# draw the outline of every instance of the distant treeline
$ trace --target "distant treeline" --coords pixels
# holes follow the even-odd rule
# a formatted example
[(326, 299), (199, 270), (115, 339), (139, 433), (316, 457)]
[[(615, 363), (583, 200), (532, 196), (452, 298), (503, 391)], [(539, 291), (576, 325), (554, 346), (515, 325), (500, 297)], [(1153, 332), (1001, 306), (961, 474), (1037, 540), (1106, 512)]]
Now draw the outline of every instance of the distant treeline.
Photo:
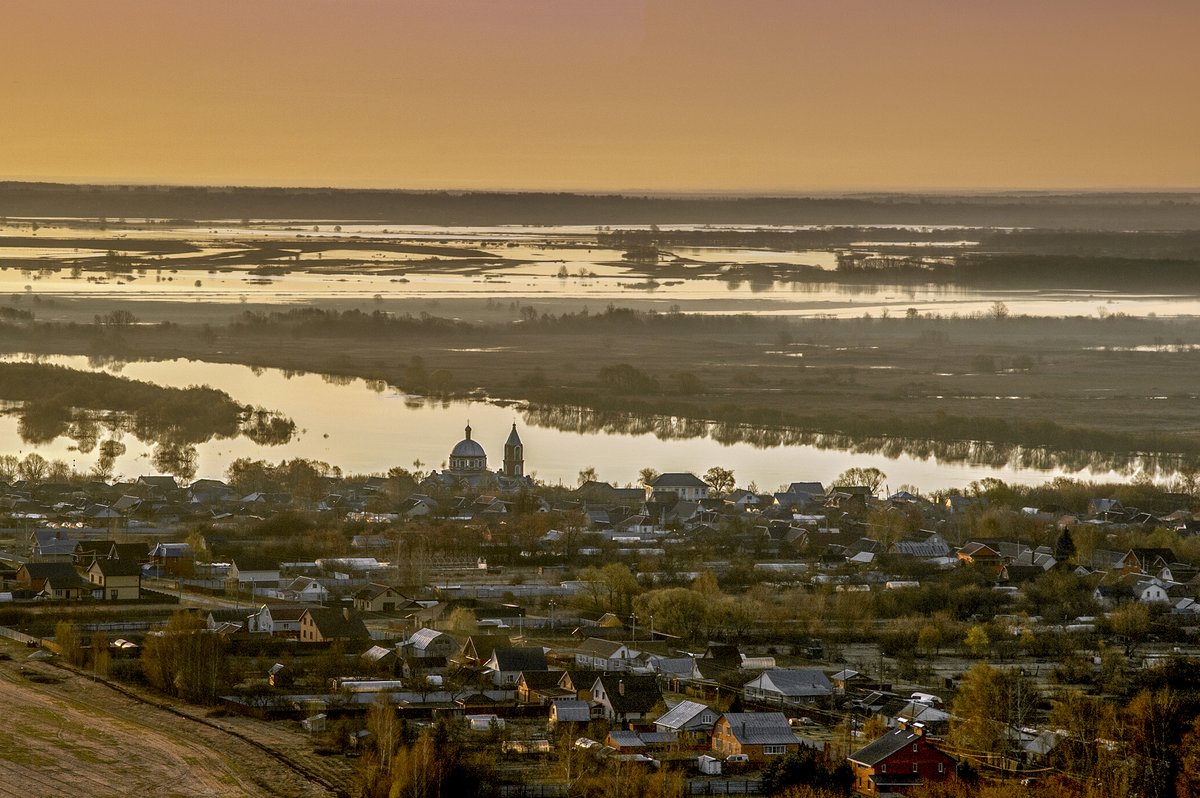
[(305, 308), (266, 312), (247, 311), (231, 323), (230, 331), (236, 334), (269, 334), (284, 331), (295, 336), (379, 337), (408, 335), (418, 333), (434, 335), (452, 334), (478, 334), (485, 331), (489, 334), (553, 331), (587, 333), (606, 328), (627, 332), (633, 329), (683, 331), (713, 329), (784, 329), (787, 321), (743, 315), (724, 315), (720, 318), (672, 312), (662, 313), (610, 306), (600, 313), (590, 313), (585, 310), (577, 313), (539, 314), (530, 306), (524, 306), (519, 321), (504, 325), (481, 325), (431, 315), (427, 313), (396, 315), (382, 311), (365, 312), (355, 309), (342, 311)]
[(282, 330), (296, 336), (379, 337), (408, 335), (416, 332), (438, 334), (475, 332), (477, 328), (466, 322), (434, 316), (425, 313), (415, 316), (410, 314), (396, 315), (381, 311), (367, 312), (356, 310), (339, 311), (314, 308), (296, 308), (285, 311), (259, 312), (247, 312), (230, 324), (230, 331), (236, 335), (277, 333)]
[(146, 186), (99, 186), (9, 182), (0, 184), (0, 216), (121, 218), (128, 217), (191, 220), (269, 219), (386, 221), (407, 224), (476, 225), (507, 224), (793, 224), (867, 225), (880, 224), (996, 226), (1121, 230), (1138, 229), (1191, 229), (1197, 227), (1198, 196), (1170, 193), (921, 195), (913, 194), (880, 194), (833, 197), (698, 197), (528, 192), (488, 192), (365, 190), (317, 188), (250, 188)]

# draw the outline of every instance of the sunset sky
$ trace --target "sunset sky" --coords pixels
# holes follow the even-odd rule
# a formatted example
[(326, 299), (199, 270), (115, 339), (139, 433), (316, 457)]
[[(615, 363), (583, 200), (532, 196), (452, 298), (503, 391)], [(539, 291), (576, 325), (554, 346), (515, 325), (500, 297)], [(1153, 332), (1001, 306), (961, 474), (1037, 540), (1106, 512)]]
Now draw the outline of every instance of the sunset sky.
[(437, 188), (807, 192), (848, 190), (1032, 188), (1200, 188), (1200, 2), (1191, 0), (411, 0), (39, 0), (7, 5), (0, 48), (0, 179)]

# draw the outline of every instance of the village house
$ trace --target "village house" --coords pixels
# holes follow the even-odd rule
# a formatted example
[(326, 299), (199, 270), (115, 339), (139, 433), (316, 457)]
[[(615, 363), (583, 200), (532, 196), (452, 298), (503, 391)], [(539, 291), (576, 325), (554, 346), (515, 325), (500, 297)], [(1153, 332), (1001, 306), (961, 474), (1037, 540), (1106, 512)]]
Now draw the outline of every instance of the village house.
[(920, 724), (910, 725), (904, 720), (899, 728), (886, 734), (850, 755), (848, 759), (854, 774), (853, 788), (856, 793), (868, 796), (904, 792), (928, 782), (945, 780), (954, 777), (956, 761), (934, 745), (933, 741), (926, 737)]
[(592, 690), (598, 678), (602, 672), (593, 670), (576, 670), (563, 671), (559, 681), (559, 686), (564, 692), (565, 696), (588, 702), (593, 700)]
[(591, 711), (588, 702), (575, 699), (558, 699), (551, 702), (548, 719), (548, 728), (552, 733), (565, 732), (583, 732), (591, 720)]
[(712, 750), (724, 756), (745, 755), (751, 763), (760, 765), (773, 757), (799, 751), (800, 741), (792, 730), (786, 717), (782, 712), (744, 712), (740, 713), (725, 713), (718, 719), (712, 730)]
[(720, 713), (703, 704), (685, 700), (680, 702), (654, 721), (656, 731), (675, 734), (680, 742), (690, 745), (708, 747), (709, 737)]
[(160, 543), (153, 545), (148, 555), (150, 564), (162, 575), (179, 576), (191, 576), (194, 569), (194, 558), (191, 546), (187, 543)]
[(1002, 555), (997, 549), (980, 542), (970, 542), (957, 551), (956, 556), (961, 563), (967, 565), (998, 566), (1002, 564), (1004, 559)]
[(814, 669), (774, 669), (765, 671), (744, 685), (743, 694), (746, 700), (780, 704), (813, 704), (823, 701), (833, 695), (833, 685), (822, 671)]
[(233, 559), (230, 566), (229, 577), (230, 582), (235, 584), (239, 590), (258, 588), (277, 588), (280, 580), (280, 575), (278, 563), (247, 555), (242, 555)]
[(493, 650), (492, 654), (484, 664), (484, 671), (492, 680), (493, 685), (499, 688), (508, 688), (515, 687), (522, 672), (539, 671), (546, 671), (547, 667), (544, 649), (537, 647), (498, 647)]
[(622, 643), (601, 638), (588, 638), (578, 646), (575, 656), (575, 663), (578, 668), (591, 669), (601, 671), (627, 671), (638, 654)]
[(676, 497), (677, 501), (697, 501), (709, 498), (710, 489), (707, 483), (690, 473), (668, 473), (659, 475), (645, 484), (645, 500), (649, 502), (654, 501), (657, 496), (672, 494)]
[(1133, 573), (1148, 574), (1155, 573), (1177, 561), (1176, 556), (1172, 550), (1167, 548), (1133, 548), (1126, 553), (1119, 563), (1119, 568), (1126, 573)]
[(251, 633), (262, 633), (274, 636), (299, 638), (301, 618), (310, 607), (308, 605), (262, 604), (258, 610), (248, 617), (248, 626), (247, 631)]
[(530, 670), (521, 672), (517, 680), (516, 685), (518, 700), (528, 704), (548, 704), (554, 699), (564, 696), (564, 692), (559, 686), (559, 681), (562, 675), (562, 671), (554, 670)]
[(92, 597), (108, 600), (135, 600), (140, 598), (141, 578), (141, 565), (135, 561), (101, 558), (93, 561), (86, 571), (87, 580), (92, 587)]
[(393, 588), (387, 585), (376, 583), (370, 583), (355, 593), (354, 598), (354, 608), (361, 612), (392, 612), (409, 606), (411, 601)]
[(17, 571), (15, 577), (16, 586), (30, 595), (48, 599), (72, 600), (81, 598), (91, 592), (91, 585), (79, 576), (73, 564), (69, 562), (29, 562), (23, 564)]
[(654, 675), (622, 674), (601, 674), (595, 681), (592, 688), (592, 701), (598, 704), (604, 717), (611, 722), (621, 724), (643, 721), (649, 717), (662, 702), (662, 695)]
[(437, 658), (448, 659), (458, 653), (462, 645), (453, 637), (443, 632), (427, 628), (416, 630), (403, 644), (402, 649), (403, 655), (407, 658), (423, 659), (428, 658)]
[(301, 616), (299, 626), (299, 639), (301, 643), (364, 640), (371, 638), (368, 631), (360, 619), (352, 615), (349, 609), (315, 607), (306, 609)]
[(329, 590), (313, 577), (303, 576), (297, 576), (285, 587), (279, 589), (279, 597), (286, 601), (312, 603), (321, 604), (329, 599)]

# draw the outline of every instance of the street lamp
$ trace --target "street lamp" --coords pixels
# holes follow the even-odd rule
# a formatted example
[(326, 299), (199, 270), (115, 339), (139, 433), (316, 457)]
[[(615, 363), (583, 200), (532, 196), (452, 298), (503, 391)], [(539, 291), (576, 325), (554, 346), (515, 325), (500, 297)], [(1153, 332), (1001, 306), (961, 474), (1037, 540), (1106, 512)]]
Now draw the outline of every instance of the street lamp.
[(637, 617), (636, 613), (631, 613), (632, 627), (632, 631), (631, 640), (636, 643), (636, 631)]
[(555, 600), (551, 599), (548, 603), (549, 608), (550, 612), (550, 622), (551, 630), (553, 630), (555, 626), (555, 620), (554, 615), (555, 609), (557, 605)]

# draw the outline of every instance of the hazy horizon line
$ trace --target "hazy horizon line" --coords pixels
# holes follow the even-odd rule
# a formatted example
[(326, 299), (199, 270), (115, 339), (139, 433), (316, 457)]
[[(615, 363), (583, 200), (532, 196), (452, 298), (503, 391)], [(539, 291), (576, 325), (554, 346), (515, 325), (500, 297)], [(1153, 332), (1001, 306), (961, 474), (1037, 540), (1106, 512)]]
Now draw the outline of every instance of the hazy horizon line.
[(65, 186), (81, 188), (88, 187), (242, 189), (263, 189), (309, 191), (363, 191), (385, 193), (429, 194), (446, 193), (475, 194), (570, 194), (582, 196), (642, 196), (687, 199), (722, 198), (779, 198), (790, 199), (918, 195), (941, 196), (1073, 195), (1179, 195), (1200, 194), (1200, 187), (1093, 186), (1087, 187), (970, 187), (936, 186), (823, 189), (701, 189), (558, 187), (461, 187), (451, 186), (428, 188), (342, 184), (290, 184), (259, 182), (191, 182), (97, 179), (8, 177), (0, 175), (0, 184)]

